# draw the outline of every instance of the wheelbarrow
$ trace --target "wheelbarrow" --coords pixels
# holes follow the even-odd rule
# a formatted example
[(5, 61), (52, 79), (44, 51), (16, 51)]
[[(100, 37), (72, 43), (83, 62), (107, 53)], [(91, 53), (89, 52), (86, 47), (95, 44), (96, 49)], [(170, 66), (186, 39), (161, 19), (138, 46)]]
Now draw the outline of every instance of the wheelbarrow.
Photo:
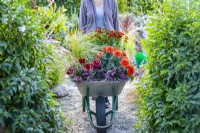
[[(115, 114), (115, 111), (118, 110), (118, 96), (122, 91), (123, 87), (124, 89), (125, 82), (116, 82), (100, 81), (96, 81), (94, 82), (88, 82), (76, 83), (76, 85), (82, 95), (82, 106), (83, 112), (87, 111), (87, 113), (90, 123), (97, 131), (97, 133), (106, 133), (108, 128), (112, 126)], [(112, 110), (106, 112), (105, 107), (105, 97), (107, 96), (112, 96)], [(94, 97), (98, 97), (96, 99), (96, 112), (91, 111), (90, 108), (90, 102), (89, 98), (90, 96)], [(106, 119), (109, 114), (111, 116), (108, 125)], [(96, 117), (96, 124), (95, 124), (92, 116)]]

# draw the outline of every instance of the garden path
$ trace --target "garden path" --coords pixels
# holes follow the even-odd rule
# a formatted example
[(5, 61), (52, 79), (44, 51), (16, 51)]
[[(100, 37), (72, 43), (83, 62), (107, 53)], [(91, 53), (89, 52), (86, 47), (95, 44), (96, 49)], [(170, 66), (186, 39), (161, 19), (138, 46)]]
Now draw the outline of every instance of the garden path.
[[(63, 115), (69, 120), (71, 120), (72, 124), (70, 126), (69, 133), (96, 133), (96, 130), (90, 125), (89, 120), (87, 116), (87, 113), (82, 112), (82, 99), (81, 95), (78, 90), (73, 83), (69, 83), (70, 89), (70, 95), (66, 97), (60, 98), (57, 100), (61, 103)], [(136, 115), (137, 111), (135, 107), (135, 99), (137, 99), (137, 95), (135, 93), (133, 83), (127, 83), (124, 88), (122, 92), (119, 96), (119, 108), (117, 112), (116, 113), (113, 125), (107, 131), (107, 133), (135, 133), (135, 131), (133, 127), (136, 120)], [(91, 109), (95, 111), (95, 102), (91, 100)], [(112, 100), (109, 97), (110, 101)]]

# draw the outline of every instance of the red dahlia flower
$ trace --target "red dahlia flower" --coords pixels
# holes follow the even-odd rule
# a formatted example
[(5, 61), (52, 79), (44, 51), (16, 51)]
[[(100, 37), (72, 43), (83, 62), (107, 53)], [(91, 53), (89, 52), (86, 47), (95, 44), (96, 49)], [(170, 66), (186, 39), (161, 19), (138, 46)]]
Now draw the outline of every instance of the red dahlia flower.
[(82, 58), (80, 60), (79, 58), (79, 63), (83, 64), (86, 63), (86, 59)]
[(92, 65), (96, 68), (96, 67), (100, 66), (101, 62), (101, 60), (97, 59), (96, 59), (92, 61)]
[(65, 74), (69, 75), (73, 73), (74, 71), (73, 67), (72, 66), (70, 67), (64, 71), (67, 73)]
[(121, 51), (117, 50), (116, 49), (113, 53), (114, 56), (117, 57), (121, 57), (122, 53)]
[(86, 70), (91, 71), (93, 68), (92, 64), (86, 64), (84, 67)]
[(126, 67), (127, 69), (127, 74), (130, 76), (134, 74), (134, 67), (130, 65)]

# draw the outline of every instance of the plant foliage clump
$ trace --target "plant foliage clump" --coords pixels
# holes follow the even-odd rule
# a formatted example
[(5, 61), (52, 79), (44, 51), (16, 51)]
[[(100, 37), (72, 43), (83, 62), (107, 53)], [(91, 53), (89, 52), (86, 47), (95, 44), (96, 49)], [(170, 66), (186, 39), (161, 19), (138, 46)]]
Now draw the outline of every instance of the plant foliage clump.
[(54, 1), (52, 0), (30, 0), (34, 2), (35, 1), (36, 1), (37, 5), (40, 6), (46, 6), (50, 3), (53, 2), (51, 3), (55, 2), (56, 3), (58, 7), (64, 6), (66, 9), (67, 10), (66, 13), (67, 16), (72, 16), (74, 14), (79, 14), (79, 12), (81, 0), (54, 0)]
[(148, 61), (148, 74), (144, 77), (137, 90), (140, 94), (139, 105), (139, 121), (136, 127), (141, 131), (157, 133), (155, 132), (170, 133), (195, 133), (199, 132), (200, 124), (200, 59), (200, 22), (200, 2), (195, 0), (166, 0), (162, 5), (160, 10), (150, 18), (148, 25), (148, 39), (144, 41), (143, 45), (145, 50), (147, 51)]
[(58, 103), (52, 99), (53, 94), (49, 89), (49, 85), (47, 84), (45, 76), (46, 74), (47, 60), (49, 60), (52, 55), (53, 51), (51, 45), (44, 43), (46, 29), (45, 29), (40, 17), (35, 10), (30, 8), (29, 3), (28, 5), (29, 0), (0, 0), (0, 78), (0, 127), (4, 127), (5, 132), (12, 133), (22, 133), (29, 132), (33, 133), (62, 132), (68, 132), (64, 124), (64, 119), (59, 109)]
[(158, 9), (156, 8), (164, 1), (162, 0), (131, 0), (129, 1), (128, 2), (128, 10), (133, 12), (138, 15), (139, 13), (139, 15), (141, 14), (145, 14), (149, 12), (149, 11), (153, 11), (154, 9)]

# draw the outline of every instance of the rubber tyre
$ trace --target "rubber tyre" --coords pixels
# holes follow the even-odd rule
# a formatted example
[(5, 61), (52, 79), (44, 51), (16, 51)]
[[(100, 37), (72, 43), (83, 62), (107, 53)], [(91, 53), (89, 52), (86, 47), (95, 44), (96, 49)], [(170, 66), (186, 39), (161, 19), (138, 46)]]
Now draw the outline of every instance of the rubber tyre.
[[(102, 97), (100, 96), (96, 98), (96, 115), (97, 125), (100, 126), (106, 126), (106, 122), (105, 107), (105, 97)], [(107, 132), (106, 129), (100, 130), (97, 129), (97, 133), (106, 133)]]

